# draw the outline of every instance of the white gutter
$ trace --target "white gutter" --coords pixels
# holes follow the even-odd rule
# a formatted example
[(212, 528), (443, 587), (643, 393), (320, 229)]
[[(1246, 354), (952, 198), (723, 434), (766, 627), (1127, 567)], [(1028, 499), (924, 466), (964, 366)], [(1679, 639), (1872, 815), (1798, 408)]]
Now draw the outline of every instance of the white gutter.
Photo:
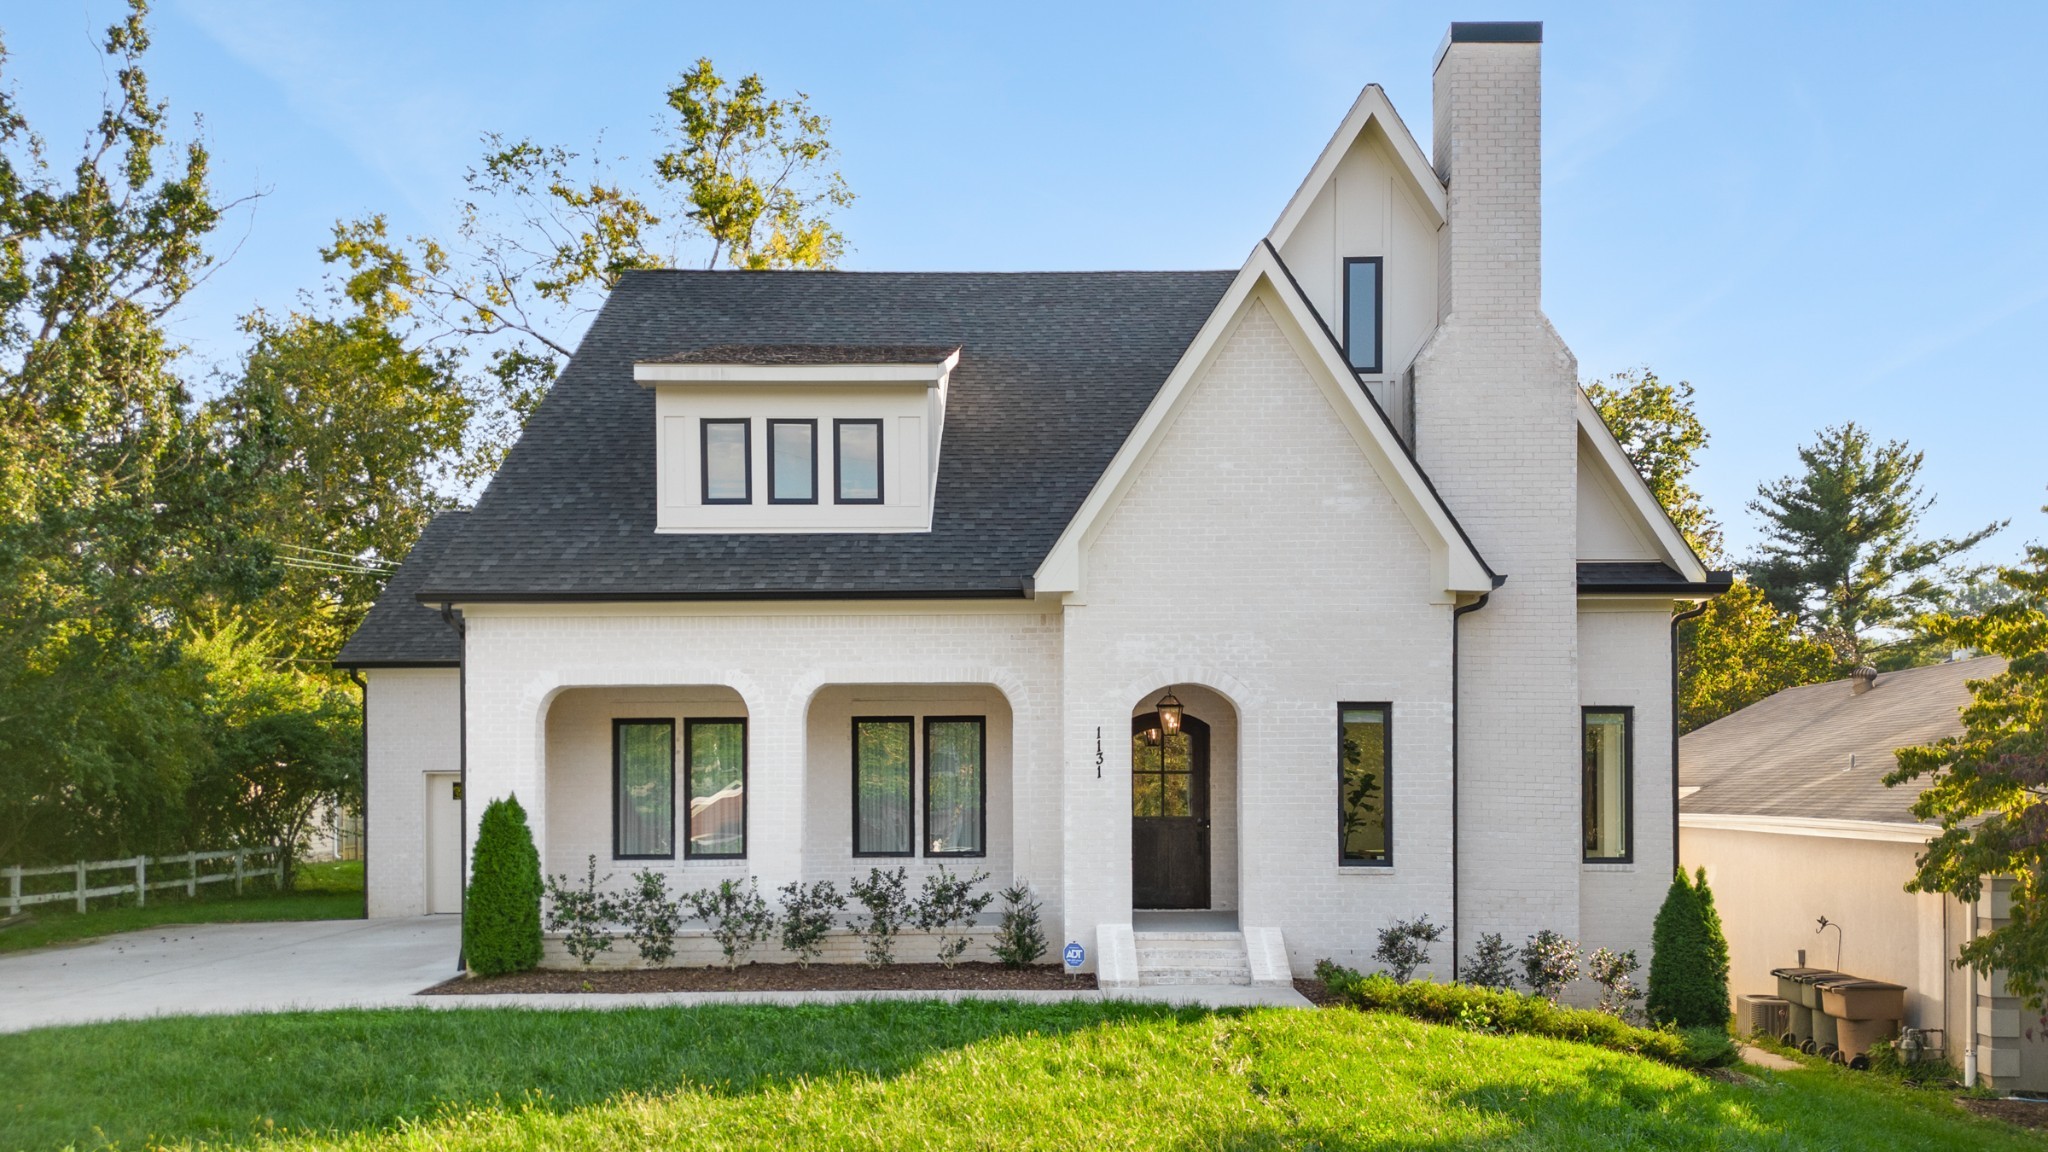
[(1821, 818), (1685, 812), (1680, 815), (1680, 827), (1708, 830), (1733, 831), (1917, 844), (1924, 845), (1941, 831), (1938, 827), (1918, 824)]

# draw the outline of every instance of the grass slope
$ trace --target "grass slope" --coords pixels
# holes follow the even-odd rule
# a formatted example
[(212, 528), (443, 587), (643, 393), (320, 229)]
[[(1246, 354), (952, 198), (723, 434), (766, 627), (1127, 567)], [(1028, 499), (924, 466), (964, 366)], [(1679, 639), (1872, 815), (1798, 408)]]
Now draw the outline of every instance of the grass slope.
[(2020, 1149), (2040, 1146), (2015, 1130), (1966, 1116), (1946, 1098), (1827, 1068), (1765, 1076), (1764, 1087), (1732, 1087), (1630, 1056), (1561, 1041), (1499, 1037), (1349, 1010), (1210, 1013), (1135, 1004), (873, 1003), (792, 1008), (753, 1006), (587, 1012), (513, 1010), (351, 1012), (111, 1023), (0, 1037), (0, 1145), (10, 1148), (224, 1142), (369, 1149), (920, 1148), (1566, 1149), (1644, 1147), (1676, 1149)]
[(53, 944), (77, 942), (123, 932), (174, 924), (346, 919), (364, 916), (363, 865), (359, 862), (331, 862), (300, 865), (296, 891), (281, 894), (265, 889), (237, 897), (224, 884), (203, 889), (194, 899), (169, 890), (151, 893), (145, 907), (123, 906), (95, 907), (80, 915), (68, 906), (42, 905), (32, 908), (33, 920), (0, 932), (0, 953), (16, 952)]

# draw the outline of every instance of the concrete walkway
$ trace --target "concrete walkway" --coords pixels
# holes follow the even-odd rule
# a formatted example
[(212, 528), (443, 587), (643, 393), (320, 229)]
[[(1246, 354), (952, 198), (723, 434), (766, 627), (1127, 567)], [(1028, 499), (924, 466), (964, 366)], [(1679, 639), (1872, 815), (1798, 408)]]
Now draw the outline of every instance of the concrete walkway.
[[(167, 927), (119, 935), (91, 943), (0, 957), (0, 1033), (103, 1020), (159, 1016), (373, 1007), (467, 1008), (480, 1007), (606, 1008), (723, 1003), (833, 1003), (869, 999), (934, 999), (995, 998), (1039, 1001), (1109, 998), (1101, 992), (804, 992), (510, 995), (418, 997), (417, 991), (454, 976), (460, 926), (453, 916), (388, 920), (298, 922)], [(1218, 1007), (1309, 1005), (1293, 988), (1180, 986), (1118, 992), (1117, 998)]]

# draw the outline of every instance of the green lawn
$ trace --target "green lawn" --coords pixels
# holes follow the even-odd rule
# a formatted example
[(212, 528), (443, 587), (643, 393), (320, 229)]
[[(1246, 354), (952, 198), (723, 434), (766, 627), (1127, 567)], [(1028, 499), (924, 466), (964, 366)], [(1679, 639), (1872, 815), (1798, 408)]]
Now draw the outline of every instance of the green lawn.
[(1948, 1097), (1829, 1067), (1759, 1075), (1760, 1086), (1732, 1086), (1618, 1053), (1560, 1041), (1498, 1037), (1348, 1010), (1209, 1013), (1130, 1004), (876, 1003), (790, 1008), (755, 1006), (601, 1011), (409, 1010), (156, 1020), (0, 1035), (0, 1146), (30, 1148), (265, 1143), (286, 1148), (438, 1149), (837, 1148), (1535, 1149), (2038, 1149), (2027, 1134), (1964, 1115)]
[(127, 931), (178, 924), (362, 918), (364, 914), (363, 867), (360, 861), (301, 864), (295, 892), (279, 893), (268, 890), (261, 881), (249, 886), (254, 890), (238, 898), (224, 884), (202, 889), (195, 899), (167, 890), (151, 893), (146, 906), (93, 907), (81, 915), (67, 905), (41, 905), (31, 908), (32, 921), (0, 931), (0, 953), (89, 939)]

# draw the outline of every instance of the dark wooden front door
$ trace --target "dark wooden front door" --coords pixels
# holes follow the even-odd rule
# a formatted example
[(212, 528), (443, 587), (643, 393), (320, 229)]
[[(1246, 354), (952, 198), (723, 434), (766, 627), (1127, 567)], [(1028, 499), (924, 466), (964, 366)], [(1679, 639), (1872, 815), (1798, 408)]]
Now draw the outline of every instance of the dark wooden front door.
[(1162, 734), (1156, 712), (1132, 720), (1133, 907), (1143, 909), (1208, 908), (1210, 900), (1210, 861), (1208, 803), (1210, 729), (1206, 722), (1184, 715), (1180, 734)]

